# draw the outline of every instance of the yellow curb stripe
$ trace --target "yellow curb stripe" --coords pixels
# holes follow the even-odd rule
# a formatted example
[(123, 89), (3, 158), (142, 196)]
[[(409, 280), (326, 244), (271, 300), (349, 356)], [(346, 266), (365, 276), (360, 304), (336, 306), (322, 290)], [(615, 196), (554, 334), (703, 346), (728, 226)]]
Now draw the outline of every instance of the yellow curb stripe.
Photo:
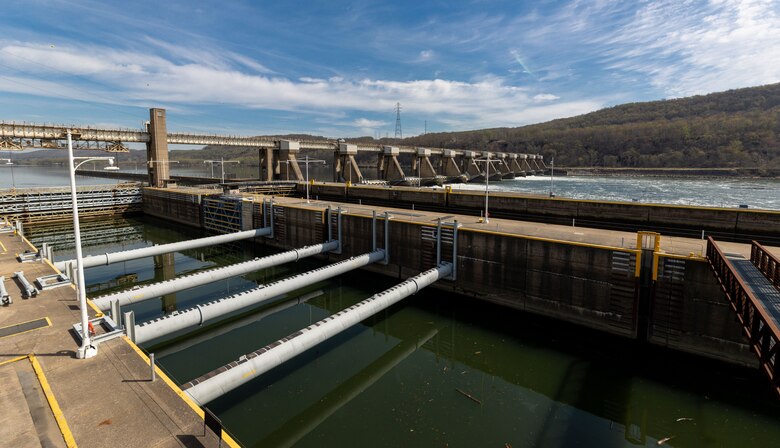
[(25, 356), (20, 356), (4, 361), (0, 362), (0, 366), (1, 366), (15, 362), (28, 358), (28, 355), (23, 355)]
[[(158, 377), (160, 378), (201, 418), (205, 420), (205, 414), (201, 407), (196, 403), (173, 381), (155, 364), (155, 370)], [(122, 338), (149, 366), (150, 364), (150, 360), (140, 347), (139, 347), (126, 336), (122, 336)], [(221, 437), (224, 442), (231, 448), (240, 448), (240, 446), (227, 432), (223, 430)]]
[(68, 448), (76, 448), (77, 445), (68, 425), (63, 413), (57, 401), (41, 367), (35, 355), (31, 354), (30, 353), (29, 358), (36, 375), (37, 376), (50, 407), (61, 432), (64, 440)]
[(29, 245), (34, 251), (38, 251), (38, 249), (28, 240), (24, 237), (24, 235), (19, 234), (19, 235), (25, 243)]
[[(101, 310), (88, 298), (87, 303), (95, 312), (95, 317), (98, 318), (102, 317), (106, 314)], [(58, 275), (63, 273), (49, 260), (44, 258), (44, 263), (51, 267)], [(75, 284), (71, 280), (70, 287), (74, 290), (76, 290)]]
[(682, 255), (659, 252), (658, 257), (668, 258), (672, 259), (687, 260), (699, 262), (706, 262), (707, 258), (703, 256), (694, 254), (695, 255)]

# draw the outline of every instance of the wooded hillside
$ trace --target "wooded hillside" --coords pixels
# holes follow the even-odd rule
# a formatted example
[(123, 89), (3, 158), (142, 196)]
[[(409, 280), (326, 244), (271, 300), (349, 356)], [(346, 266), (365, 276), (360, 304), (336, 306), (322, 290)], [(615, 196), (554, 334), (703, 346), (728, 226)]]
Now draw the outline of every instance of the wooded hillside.
[(672, 100), (624, 104), (580, 116), (516, 128), (499, 128), (460, 132), (429, 134), (405, 139), (402, 144), (463, 149), (485, 149), (509, 152), (541, 153), (548, 160), (555, 156), (556, 165), (575, 166), (662, 167), (780, 167), (780, 83)]

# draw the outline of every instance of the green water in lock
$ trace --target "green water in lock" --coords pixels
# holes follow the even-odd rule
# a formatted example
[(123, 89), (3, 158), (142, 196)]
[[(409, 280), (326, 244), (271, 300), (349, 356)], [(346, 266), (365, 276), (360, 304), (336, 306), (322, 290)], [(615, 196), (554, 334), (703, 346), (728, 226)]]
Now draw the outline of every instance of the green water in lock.
[[(644, 345), (610, 335), (428, 288), (207, 405), (245, 446), (347, 447), (358, 446), (385, 447), (592, 447), (653, 446), (665, 439), (663, 446), (763, 447), (780, 445), (780, 406), (760, 372)], [(229, 322), (144, 347), (156, 353), (159, 364), (181, 384), (388, 288), (401, 280), (359, 271), (306, 288), (282, 301), (231, 318)], [(246, 243), (237, 243), (88, 269), (86, 275), (91, 296), (276, 252), (272, 249)], [(200, 237), (202, 232), (146, 218), (82, 224), (87, 255)], [(244, 290), (323, 265), (325, 261), (308, 259), (127, 307), (135, 311), (138, 322)], [(55, 240), (56, 260), (73, 257), (69, 229), (33, 226), (27, 231), (34, 244)]]

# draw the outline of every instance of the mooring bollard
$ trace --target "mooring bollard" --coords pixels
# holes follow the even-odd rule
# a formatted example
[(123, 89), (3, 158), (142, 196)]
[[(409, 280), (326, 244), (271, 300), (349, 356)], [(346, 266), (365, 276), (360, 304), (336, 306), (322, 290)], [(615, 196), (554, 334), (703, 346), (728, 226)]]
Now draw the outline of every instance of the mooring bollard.
[(150, 353), (149, 356), (150, 361), (151, 377), (151, 382), (154, 382), (156, 379), (155, 360), (155, 356), (154, 353)]

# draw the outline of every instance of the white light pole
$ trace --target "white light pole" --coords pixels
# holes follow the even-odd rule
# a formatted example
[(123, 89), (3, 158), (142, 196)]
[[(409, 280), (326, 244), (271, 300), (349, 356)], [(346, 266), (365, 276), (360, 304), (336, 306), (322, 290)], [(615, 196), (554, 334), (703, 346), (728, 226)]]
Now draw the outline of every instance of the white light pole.
[(212, 178), (214, 177), (213, 174), (213, 164), (218, 163), (221, 165), (221, 183), (225, 183), (225, 169), (224, 164), (227, 163), (233, 163), (240, 164), (240, 161), (224, 161), (224, 157), (219, 160), (205, 160), (204, 163), (211, 163), (212, 165)]
[(318, 164), (320, 163), (325, 164), (326, 162), (325, 160), (317, 159), (309, 159), (308, 154), (303, 161), (305, 165), (305, 172), (306, 192), (306, 196), (307, 204), (310, 203), (309, 192), (309, 164)]
[[(75, 244), (76, 252), (77, 276), (77, 291), (81, 316), (82, 340), (81, 345), (77, 351), (77, 358), (84, 359), (91, 358), (97, 354), (97, 347), (92, 345), (91, 338), (89, 332), (89, 324), (86, 300), (86, 289), (82, 253), (78, 212), (77, 195), (75, 176), (75, 171), (83, 164), (90, 161), (97, 161), (99, 160), (108, 161), (109, 165), (108, 169), (118, 169), (114, 164), (114, 157), (74, 157), (73, 152), (71, 131), (67, 129), (67, 139), (70, 181)], [(82, 161), (74, 166), (76, 160)]]
[(489, 182), (491, 161), (490, 158), (491, 153), (487, 152), (484, 159), (474, 159), (475, 162), (485, 162), (486, 166), (485, 175), (485, 186), (486, 184), (485, 193), (485, 197), (484, 223), (489, 223)]
[(551, 167), (550, 186), (550, 197), (554, 197), (554, 158), (552, 158), (551, 161)]

